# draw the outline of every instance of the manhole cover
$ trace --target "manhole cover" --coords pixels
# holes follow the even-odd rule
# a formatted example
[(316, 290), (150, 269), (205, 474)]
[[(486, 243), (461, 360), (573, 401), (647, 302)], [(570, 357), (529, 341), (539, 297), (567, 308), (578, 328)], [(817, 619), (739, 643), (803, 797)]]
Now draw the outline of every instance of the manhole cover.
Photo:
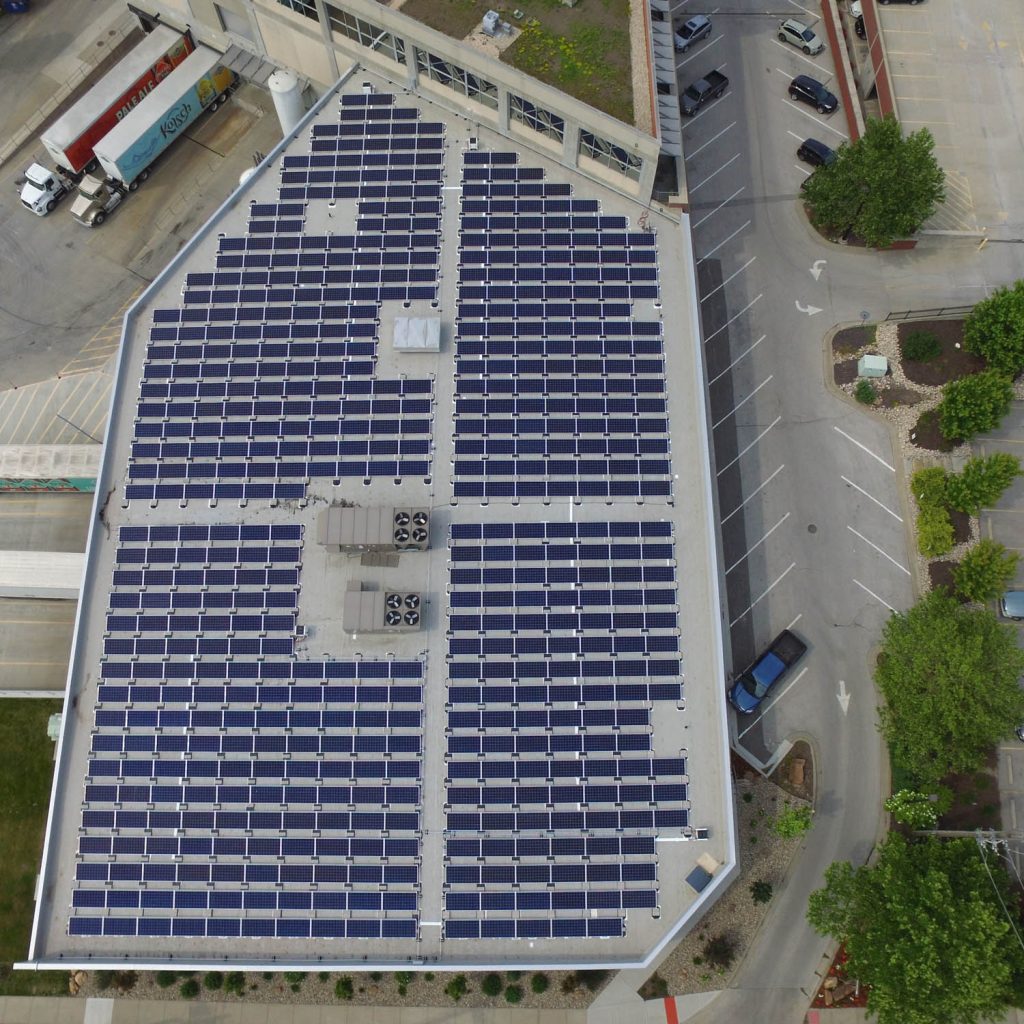
[(816, 533), (818, 528), (814, 523), (808, 525), (807, 529), (809, 533), (814, 534)]

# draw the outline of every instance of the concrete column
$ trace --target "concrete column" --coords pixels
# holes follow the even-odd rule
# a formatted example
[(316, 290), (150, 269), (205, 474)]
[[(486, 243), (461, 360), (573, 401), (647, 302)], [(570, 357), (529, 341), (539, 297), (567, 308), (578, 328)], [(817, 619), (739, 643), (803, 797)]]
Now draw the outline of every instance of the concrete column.
[(418, 73), (416, 65), (416, 57), (415, 52), (416, 46), (416, 42), (414, 38), (406, 36), (403, 40), (405, 50), (406, 62), (406, 84), (408, 89), (415, 92), (418, 85)]
[(657, 168), (657, 160), (654, 158), (643, 158), (638, 184), (639, 190), (638, 197), (642, 202), (646, 202), (651, 196), (653, 189)]
[(336, 52), (334, 46), (325, 0), (313, 0), (318, 15), (318, 19), (332, 77), (332, 81), (337, 81), (340, 75)]
[(563, 115), (564, 121), (564, 131), (561, 164), (574, 169), (578, 167), (579, 157), (579, 141), (580, 123), (567, 116)]
[(497, 89), (498, 93), (497, 126), (499, 132), (506, 137), (510, 137), (510, 103), (511, 91), (507, 88), (499, 84)]

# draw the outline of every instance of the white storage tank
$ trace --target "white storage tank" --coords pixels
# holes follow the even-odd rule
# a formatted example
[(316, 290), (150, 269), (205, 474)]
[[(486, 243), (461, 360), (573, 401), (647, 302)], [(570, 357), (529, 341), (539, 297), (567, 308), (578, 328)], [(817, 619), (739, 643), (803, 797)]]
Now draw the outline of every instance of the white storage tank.
[(289, 70), (279, 68), (269, 76), (268, 85), (281, 127), (283, 136), (289, 136), (305, 113), (302, 91), (297, 76)]

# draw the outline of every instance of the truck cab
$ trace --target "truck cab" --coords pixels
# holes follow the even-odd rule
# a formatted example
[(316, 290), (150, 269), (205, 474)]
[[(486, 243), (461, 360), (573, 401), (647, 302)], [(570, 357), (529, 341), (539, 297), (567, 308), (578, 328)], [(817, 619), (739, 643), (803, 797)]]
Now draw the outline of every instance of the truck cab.
[(72, 180), (59, 172), (51, 170), (34, 162), (25, 172), (20, 197), (22, 204), (38, 216), (44, 216), (55, 208), (61, 198), (73, 189), (74, 185)]
[(71, 214), (80, 223), (90, 227), (99, 226), (104, 222), (108, 214), (121, 203), (127, 193), (116, 182), (91, 175), (86, 175), (79, 184), (78, 193), (71, 207)]

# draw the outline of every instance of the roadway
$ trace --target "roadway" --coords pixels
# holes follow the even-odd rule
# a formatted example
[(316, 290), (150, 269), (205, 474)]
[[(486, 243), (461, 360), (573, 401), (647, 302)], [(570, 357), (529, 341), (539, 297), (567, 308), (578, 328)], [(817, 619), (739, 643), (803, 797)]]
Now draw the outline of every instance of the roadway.
[[(864, 863), (878, 834), (885, 774), (870, 667), (873, 648), (891, 611), (908, 607), (913, 600), (902, 460), (884, 423), (836, 396), (825, 383), (832, 370), (825, 338), (832, 325), (884, 318), (892, 310), (970, 303), (1021, 274), (1020, 253), (1001, 247), (998, 259), (967, 244), (929, 242), (912, 252), (876, 253), (827, 244), (810, 229), (798, 206), (799, 187), (809, 170), (796, 159), (797, 145), (809, 135), (835, 147), (847, 138), (843, 112), (827, 116), (788, 99), (787, 81), (798, 73), (811, 74), (838, 94), (829, 50), (812, 59), (776, 39), (780, 17), (800, 17), (814, 26), (818, 15), (792, 0), (772, 15), (751, 0), (728, 0), (712, 12), (715, 33), (678, 61), (681, 87), (714, 67), (731, 77), (727, 94), (684, 124), (684, 147), (701, 292), (734, 668), (739, 671), (780, 629), (791, 625), (812, 647), (800, 670), (759, 713), (734, 722), (736, 738), (760, 761), (770, 761), (790, 738), (809, 736), (816, 751), (816, 820), (793, 872), (729, 990), (690, 1018), (696, 1022), (749, 1019), (777, 1022), (802, 1020), (827, 942), (811, 932), (804, 919), (808, 893), (821, 885), (824, 870), (834, 859)], [(708, 9), (685, 0), (672, 12), (677, 19)]]

